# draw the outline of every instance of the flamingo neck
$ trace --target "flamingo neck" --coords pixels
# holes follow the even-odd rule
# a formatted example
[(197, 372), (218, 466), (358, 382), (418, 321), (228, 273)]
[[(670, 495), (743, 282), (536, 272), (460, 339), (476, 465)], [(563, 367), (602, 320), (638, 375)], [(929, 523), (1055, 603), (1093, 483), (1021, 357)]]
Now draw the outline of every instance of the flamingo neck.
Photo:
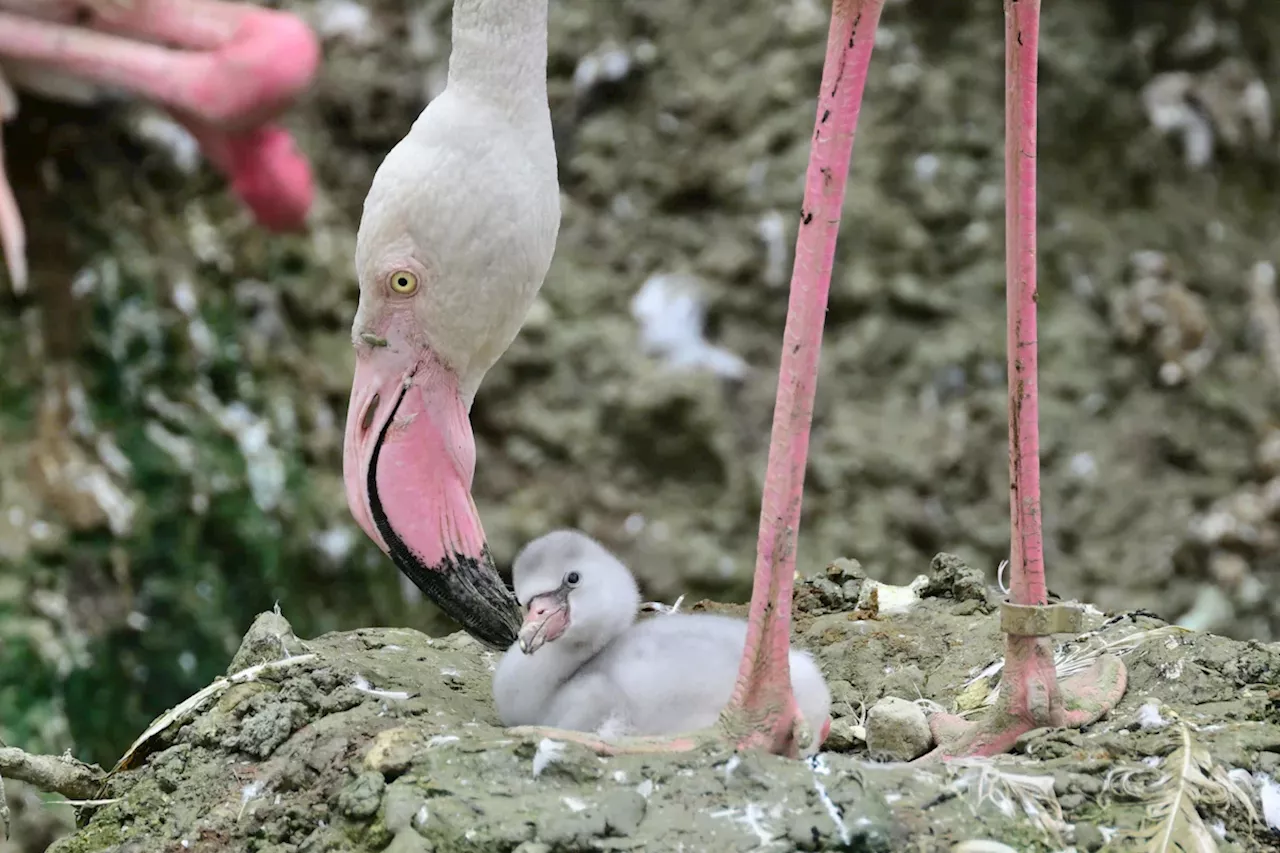
[(452, 21), (452, 46), (447, 83), (450, 88), (462, 88), (479, 95), (513, 115), (529, 114), (548, 115), (546, 80), (547, 54), (548, 0), (455, 0)]

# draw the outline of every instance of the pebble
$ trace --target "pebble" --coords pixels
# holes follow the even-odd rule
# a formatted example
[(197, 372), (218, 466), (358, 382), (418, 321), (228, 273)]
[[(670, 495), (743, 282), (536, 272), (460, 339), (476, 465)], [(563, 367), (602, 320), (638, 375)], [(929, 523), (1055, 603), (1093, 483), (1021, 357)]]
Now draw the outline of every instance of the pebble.
[(864, 739), (865, 731), (847, 718), (842, 717), (833, 720), (827, 740), (823, 745), (823, 749), (832, 752), (849, 752), (856, 748)]
[(383, 801), (383, 823), (390, 832), (397, 834), (405, 830), (412, 831), (415, 819), (425, 804), (425, 797), (412, 786), (398, 783), (387, 788)]
[(632, 790), (623, 790), (610, 793), (603, 798), (602, 806), (605, 816), (606, 828), (612, 836), (626, 838), (638, 829), (647, 809), (647, 803), (643, 796)]
[(227, 670), (228, 676), (255, 665), (280, 660), (306, 651), (294, 633), (291, 624), (278, 611), (266, 611), (257, 616), (243, 639)]
[(382, 774), (375, 772), (364, 772), (351, 781), (340, 791), (338, 799), (338, 809), (346, 817), (357, 820), (372, 818), (378, 812), (385, 786)]
[(866, 725), (866, 738), (869, 751), (873, 759), (891, 761), (910, 761), (925, 753), (932, 744), (932, 736), (922, 709), (910, 701), (895, 697), (882, 697), (869, 709)]
[(390, 845), (384, 849), (383, 853), (432, 853), (435, 848), (429, 841), (410, 829), (406, 829), (399, 832), (395, 835)]
[(1075, 845), (1079, 850), (1092, 851), (1100, 850), (1105, 843), (1105, 837), (1098, 827), (1088, 823), (1080, 822), (1075, 824), (1074, 835)]
[(363, 762), (366, 769), (377, 772), (390, 779), (397, 777), (406, 771), (420, 750), (422, 743), (421, 735), (414, 729), (401, 726), (382, 731), (375, 737), (366, 754)]

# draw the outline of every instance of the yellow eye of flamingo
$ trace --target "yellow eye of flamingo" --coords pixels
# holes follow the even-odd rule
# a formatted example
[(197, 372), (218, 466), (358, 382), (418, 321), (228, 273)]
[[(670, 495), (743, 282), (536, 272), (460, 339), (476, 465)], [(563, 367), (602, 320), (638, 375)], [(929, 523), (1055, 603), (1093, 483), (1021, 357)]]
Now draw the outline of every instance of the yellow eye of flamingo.
[(397, 270), (389, 277), (390, 285), (392, 290), (401, 295), (409, 295), (413, 293), (417, 290), (419, 284), (417, 276), (413, 273), (407, 270)]

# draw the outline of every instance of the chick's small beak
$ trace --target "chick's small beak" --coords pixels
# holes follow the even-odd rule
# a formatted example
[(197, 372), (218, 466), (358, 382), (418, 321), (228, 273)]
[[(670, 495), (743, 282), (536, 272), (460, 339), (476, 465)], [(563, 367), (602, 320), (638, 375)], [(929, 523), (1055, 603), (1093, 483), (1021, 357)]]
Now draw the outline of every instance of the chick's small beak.
[(558, 591), (537, 596), (530, 600), (524, 622), (518, 634), (519, 647), (524, 654), (531, 655), (545, 644), (554, 641), (562, 635), (569, 625), (569, 603), (566, 594)]

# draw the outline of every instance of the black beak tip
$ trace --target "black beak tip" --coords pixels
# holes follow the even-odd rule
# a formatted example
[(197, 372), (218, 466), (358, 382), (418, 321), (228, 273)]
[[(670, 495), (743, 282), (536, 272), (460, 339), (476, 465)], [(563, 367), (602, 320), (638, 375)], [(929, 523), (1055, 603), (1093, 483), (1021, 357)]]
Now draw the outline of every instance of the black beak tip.
[(518, 611), (513, 608), (496, 608), (488, 601), (481, 605), (473, 605), (465, 610), (459, 621), (464, 630), (483, 644), (497, 650), (505, 651), (517, 642), (520, 623)]
[(422, 591), (469, 634), (487, 646), (504, 651), (517, 641), (522, 619), (519, 604), (494, 567), (486, 549), (483, 561), (459, 555), (437, 566), (428, 567), (405, 549), (392, 546), (391, 555), (394, 562)]

